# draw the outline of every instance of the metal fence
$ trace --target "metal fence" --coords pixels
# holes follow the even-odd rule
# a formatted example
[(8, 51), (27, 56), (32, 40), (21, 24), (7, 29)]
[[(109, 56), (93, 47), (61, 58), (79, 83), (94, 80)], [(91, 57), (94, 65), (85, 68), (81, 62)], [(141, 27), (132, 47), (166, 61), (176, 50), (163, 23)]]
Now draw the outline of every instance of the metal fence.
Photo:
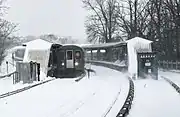
[(158, 64), (159, 68), (170, 70), (180, 70), (180, 61), (167, 61), (163, 60), (165, 61), (158, 61)]

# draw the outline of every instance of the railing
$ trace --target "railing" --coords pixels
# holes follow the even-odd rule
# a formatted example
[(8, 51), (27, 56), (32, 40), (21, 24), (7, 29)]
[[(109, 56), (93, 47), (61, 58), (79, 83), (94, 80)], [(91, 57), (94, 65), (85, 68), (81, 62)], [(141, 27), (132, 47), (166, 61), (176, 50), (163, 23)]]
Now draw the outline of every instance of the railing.
[(109, 62), (101, 61), (94, 61), (88, 60), (90, 61), (86, 61), (86, 63), (89, 63), (99, 66), (107, 67), (118, 71), (125, 72), (128, 70), (128, 66), (120, 66), (120, 65)]
[(17, 72), (13, 72), (2, 76), (0, 76), (0, 79), (7, 78), (5, 77), (10, 77), (10, 76), (15, 74)]
[(168, 61), (162, 60), (164, 61), (158, 61), (158, 67), (163, 69), (170, 70), (180, 70), (180, 61)]

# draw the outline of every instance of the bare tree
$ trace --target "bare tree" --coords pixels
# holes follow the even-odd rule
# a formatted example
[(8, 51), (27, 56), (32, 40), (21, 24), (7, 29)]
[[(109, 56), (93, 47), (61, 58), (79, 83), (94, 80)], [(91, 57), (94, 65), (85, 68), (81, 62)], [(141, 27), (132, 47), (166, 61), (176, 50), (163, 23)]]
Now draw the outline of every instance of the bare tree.
[(4, 54), (5, 50), (8, 46), (9, 44), (12, 40), (11, 39), (13, 38), (10, 38), (10, 35), (15, 31), (16, 25), (10, 22), (3, 19), (2, 19), (4, 12), (5, 9), (6, 11), (7, 7), (3, 6), (3, 4), (4, 0), (0, 0), (0, 17), (1, 15), (0, 20), (0, 65), (2, 61), (3, 60), (5, 55)]
[(117, 11), (118, 1), (116, 0), (82, 0), (84, 4), (85, 8), (87, 8), (87, 10), (91, 11), (90, 14), (91, 12), (90, 16), (87, 17), (87, 20), (85, 24), (86, 26), (86, 31), (88, 36), (88, 40), (91, 42), (95, 41), (99, 41), (101, 43), (106, 43), (114, 41), (117, 39), (117, 20)]
[(147, 32), (147, 28), (149, 24), (149, 15), (146, 11), (146, 8), (149, 3), (149, 1), (135, 0), (123, 0), (119, 6), (118, 9), (118, 24), (120, 28), (120, 31), (126, 34), (126, 39), (128, 39), (132, 38), (136, 36), (145, 37), (145, 36)]
[(180, 59), (180, 0), (165, 0), (165, 2), (164, 2), (172, 17), (172, 21), (174, 25), (175, 37), (175, 43), (174, 43), (176, 48), (175, 48), (177, 59)]

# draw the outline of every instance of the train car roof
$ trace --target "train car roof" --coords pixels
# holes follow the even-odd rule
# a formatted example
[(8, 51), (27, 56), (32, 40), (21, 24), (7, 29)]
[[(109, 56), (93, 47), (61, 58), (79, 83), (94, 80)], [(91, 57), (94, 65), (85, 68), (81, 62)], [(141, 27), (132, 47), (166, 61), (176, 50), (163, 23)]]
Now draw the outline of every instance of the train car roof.
[(95, 44), (82, 45), (81, 47), (83, 48), (90, 49), (104, 48), (112, 47), (116, 47), (120, 46), (125, 45), (128, 43), (124, 41), (120, 41), (122, 42), (115, 42), (109, 43)]
[(84, 49), (82, 47), (75, 44), (65, 44), (67, 45), (63, 45), (62, 47), (67, 48), (76, 48), (74, 47), (79, 48)]
[(69, 45), (73, 45), (81, 47), (91, 45), (93, 44), (62, 44), (65, 46)]

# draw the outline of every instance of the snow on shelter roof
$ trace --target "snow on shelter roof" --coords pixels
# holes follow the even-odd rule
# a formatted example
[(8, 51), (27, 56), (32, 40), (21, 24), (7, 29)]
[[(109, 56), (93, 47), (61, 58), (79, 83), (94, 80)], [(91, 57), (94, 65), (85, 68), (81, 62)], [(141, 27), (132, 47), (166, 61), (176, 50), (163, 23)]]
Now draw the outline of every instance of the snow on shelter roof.
[(112, 47), (116, 47), (122, 45), (126, 45), (127, 42), (123, 41), (119, 42), (114, 42), (108, 43), (96, 44), (92, 44), (84, 45), (81, 47), (88, 49), (88, 48), (92, 49), (95, 48), (93, 49), (99, 48), (103, 48)]
[(154, 42), (140, 37), (135, 37), (131, 39), (126, 41), (127, 43), (130, 42), (139, 43), (148, 44)]
[(128, 48), (133, 48), (138, 52), (151, 52), (152, 51), (151, 44), (153, 41), (148, 40), (140, 37), (135, 37), (131, 39), (126, 41), (128, 44), (129, 45)]
[(144, 39), (139, 37), (134, 37), (136, 38), (133, 38), (129, 40), (126, 41), (127, 43), (128, 59), (128, 72), (130, 73), (131, 77), (135, 76), (137, 80), (138, 72), (138, 64), (137, 53), (142, 52), (152, 52), (152, 48), (151, 45), (152, 41)]
[(37, 50), (35, 49), (40, 50), (49, 49), (53, 43), (51, 43), (47, 41), (40, 39), (35, 39), (35, 40), (27, 42), (28, 43), (22, 43), (25, 44), (28, 48), (29, 49), (34, 49)]

